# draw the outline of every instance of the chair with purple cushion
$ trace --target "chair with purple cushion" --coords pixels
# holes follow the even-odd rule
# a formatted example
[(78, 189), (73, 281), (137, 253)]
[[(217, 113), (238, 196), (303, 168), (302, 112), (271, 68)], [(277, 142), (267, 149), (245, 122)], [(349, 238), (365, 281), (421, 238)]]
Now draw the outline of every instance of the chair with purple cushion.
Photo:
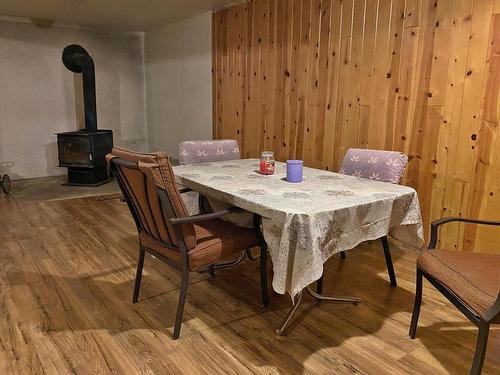
[[(236, 160), (240, 158), (240, 152), (237, 140), (228, 139), (223, 140), (189, 140), (179, 143), (178, 148), (178, 154), (180, 165), (198, 164), (208, 162)], [(190, 192), (182, 195), (191, 216), (202, 212), (207, 212), (206, 203), (206, 199), (194, 192)]]
[(408, 158), (404, 153), (393, 151), (362, 149), (351, 148), (347, 150), (346, 154), (343, 160), (339, 173), (374, 180), (398, 184), (404, 172), (408, 162)]
[(193, 140), (181, 142), (178, 147), (178, 151), (180, 163), (185, 165), (192, 164), (197, 164), (206, 162), (223, 161), (235, 160), (240, 159), (240, 153), (238, 144), (236, 140), (227, 139), (225, 140)]
[[(240, 159), (240, 152), (238, 142), (232, 139), (225, 139), (223, 140), (190, 140), (179, 143), (178, 150), (179, 161), (181, 165), (199, 164), (209, 162), (237, 160)], [(217, 211), (225, 208), (226, 205), (206, 198), (195, 192), (191, 191), (183, 195), (183, 200), (188, 207), (191, 215), (210, 212), (214, 209)], [(253, 223), (253, 216), (249, 213), (239, 213), (234, 215), (230, 215), (230, 222), (241, 226), (248, 227), (249, 223)], [(253, 260), (257, 258), (247, 249), (247, 256)], [(211, 267), (210, 272), (213, 277), (215, 267)]]
[[(343, 160), (339, 173), (383, 182), (387, 182), (397, 184), (399, 183), (408, 163), (408, 157), (403, 153), (395, 151), (390, 151), (352, 148), (347, 150), (346, 154)], [(381, 239), (390, 280), (391, 286), (396, 287), (397, 283), (388, 241), (387, 236), (383, 236)], [(341, 257), (345, 260), (345, 252), (341, 252)], [(321, 284), (318, 288), (321, 289)]]

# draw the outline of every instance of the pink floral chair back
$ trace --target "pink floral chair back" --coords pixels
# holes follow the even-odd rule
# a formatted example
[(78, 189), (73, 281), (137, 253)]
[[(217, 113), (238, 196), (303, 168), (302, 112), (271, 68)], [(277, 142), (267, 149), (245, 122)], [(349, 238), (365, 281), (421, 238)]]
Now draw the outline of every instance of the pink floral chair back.
[(236, 140), (226, 139), (228, 140), (209, 140), (187, 141), (181, 142), (178, 147), (179, 160), (181, 164), (187, 165), (190, 164), (197, 164), (207, 162), (233, 160), (240, 159), (240, 152), (238, 144)]
[(351, 148), (347, 150), (339, 173), (369, 179), (398, 184), (408, 163), (408, 157), (403, 153), (395, 151), (389, 151)]

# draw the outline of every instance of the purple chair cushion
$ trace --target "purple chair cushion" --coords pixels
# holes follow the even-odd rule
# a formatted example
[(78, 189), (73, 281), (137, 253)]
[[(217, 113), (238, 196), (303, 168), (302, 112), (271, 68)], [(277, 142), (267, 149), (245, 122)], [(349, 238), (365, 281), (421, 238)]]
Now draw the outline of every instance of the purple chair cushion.
[[(181, 164), (185, 165), (194, 164), (199, 164), (204, 162), (223, 161), (227, 161), (240, 159), (240, 151), (236, 140), (198, 140), (196, 141), (185, 141), (180, 143), (178, 147), (179, 160)], [(239, 226), (246, 227), (253, 227), (253, 214), (248, 212), (238, 213), (227, 215), (220, 220), (231, 222)], [(200, 213), (198, 205), (198, 193), (192, 192), (183, 194), (183, 198), (191, 216)], [(208, 201), (212, 211), (218, 211), (232, 206), (209, 198)]]
[(395, 151), (389, 151), (351, 148), (347, 150), (339, 173), (369, 179), (398, 184), (408, 163), (408, 157), (403, 153)]
[(232, 160), (240, 159), (240, 153), (237, 141), (235, 140), (200, 140), (198, 141), (185, 141), (180, 143), (178, 147), (179, 160), (181, 164), (187, 165), (190, 164), (197, 164), (205, 162)]

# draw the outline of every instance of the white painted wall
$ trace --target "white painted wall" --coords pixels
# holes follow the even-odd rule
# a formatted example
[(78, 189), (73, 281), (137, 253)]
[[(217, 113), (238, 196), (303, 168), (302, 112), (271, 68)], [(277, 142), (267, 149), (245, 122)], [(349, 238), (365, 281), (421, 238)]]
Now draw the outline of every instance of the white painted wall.
[(27, 22), (0, 21), (0, 173), (9, 173), (12, 178), (26, 178), (64, 174), (66, 169), (57, 168), (57, 150), (55, 133), (79, 129), (78, 120), (83, 125), (81, 82), (80, 75), (75, 75), (64, 67), (61, 60), (62, 49), (69, 44), (79, 44), (86, 48), (95, 61), (97, 94), (98, 127), (114, 130), (114, 141), (116, 145), (124, 145), (137, 150), (145, 150), (147, 141), (145, 106), (144, 55), (142, 34), (108, 34), (61, 26), (39, 27)]
[(180, 141), (191, 139), (212, 139), (212, 87), (211, 64), (211, 13), (207, 12), (197, 16), (150, 31), (145, 33), (145, 55), (148, 137), (150, 150), (163, 150), (173, 156), (177, 157), (177, 146)]
[(86, 30), (65, 26), (36, 26), (31, 23), (0, 19), (0, 88), (2, 95), (0, 102), (0, 174), (9, 173), (13, 179), (65, 174), (66, 170), (57, 166), (56, 132), (75, 130), (83, 126), (82, 99), (80, 76), (72, 73), (65, 68), (61, 60), (62, 49), (69, 44), (79, 44), (85, 47), (95, 61), (97, 94), (98, 127), (114, 130), (114, 143), (140, 151), (164, 150), (176, 157), (178, 142), (188, 139), (212, 139), (211, 12), (203, 14), (141, 34), (124, 33), (116, 34)]

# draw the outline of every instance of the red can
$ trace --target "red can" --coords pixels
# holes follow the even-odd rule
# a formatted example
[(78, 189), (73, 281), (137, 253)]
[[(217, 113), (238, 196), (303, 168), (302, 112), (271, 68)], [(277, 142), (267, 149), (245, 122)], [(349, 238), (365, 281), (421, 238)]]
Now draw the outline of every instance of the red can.
[(262, 153), (261, 151), (260, 166), (259, 171), (261, 174), (270, 175), (274, 174), (275, 170), (275, 165), (274, 152), (270, 151), (263, 151)]

